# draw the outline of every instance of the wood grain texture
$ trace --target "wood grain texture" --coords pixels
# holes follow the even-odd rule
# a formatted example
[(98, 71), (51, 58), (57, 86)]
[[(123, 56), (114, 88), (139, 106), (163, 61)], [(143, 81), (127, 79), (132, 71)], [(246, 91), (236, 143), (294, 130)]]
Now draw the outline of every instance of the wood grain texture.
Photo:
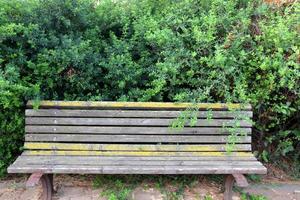
[(238, 156), (235, 154), (222, 154), (218, 156), (188, 156), (184, 157), (180, 156), (98, 156), (100, 155), (92, 156), (78, 156), (74, 155), (70, 156), (62, 155), (26, 155), (26, 153), (22, 153), (22, 155), (18, 157), (20, 158), (30, 160), (30, 159), (35, 158), (41, 160), (47, 160), (52, 158), (56, 158), (58, 159), (62, 158), (66, 158), (66, 160), (70, 159), (81, 160), (85, 160), (93, 162), (97, 162), (102, 160), (105, 161), (127, 161), (125, 160), (132, 161), (153, 161), (151, 160), (160, 161), (257, 161), (256, 157), (253, 154), (249, 153), (245, 156)]
[(46, 173), (59, 173), (102, 174), (229, 174), (233, 173), (254, 174), (266, 174), (266, 168), (250, 153), (243, 153), (243, 155), (236, 153), (229, 155), (225, 153), (213, 156), (206, 155), (172, 156), (146, 156), (134, 155), (120, 156), (112, 155), (108, 156), (98, 155), (94, 156), (82, 155), (32, 155), (28, 154), (26, 150), (8, 169), (8, 173), (32, 173), (35, 171), (40, 171)]
[[(71, 156), (143, 156), (141, 157), (150, 156), (152, 157), (157, 156), (172, 156), (170, 157), (177, 156), (184, 156), (182, 157), (189, 156), (210, 156), (208, 157), (217, 156), (226, 156), (230, 153), (224, 152), (156, 152), (134, 151), (79, 151), (51, 150), (27, 150), (22, 154), (26, 155), (30, 155), (33, 156), (37, 155), (42, 156), (40, 155), (48, 156), (52, 155)], [(233, 156), (243, 157), (244, 156), (248, 157), (252, 154), (248, 152), (233, 152), (229, 154)]]
[[(38, 105), (42, 108), (83, 108), (99, 108), (97, 109), (106, 108), (111, 108), (134, 109), (184, 109), (195, 106), (200, 110), (204, 109), (205, 110), (210, 109), (223, 110), (234, 109), (251, 110), (251, 105), (247, 104), (243, 105), (244, 104), (222, 103), (200, 103), (196, 104), (190, 103), (169, 103), (163, 102), (165, 103), (159, 102), (125, 102), (93, 101), (40, 101)], [(28, 101), (27, 105), (28, 109), (33, 107), (34, 103), (33, 101)]]
[[(126, 134), (130, 135), (134, 134), (147, 135), (173, 135), (171, 134), (180, 135), (227, 135), (232, 133), (230, 128), (226, 128), (218, 127), (219, 128), (211, 127), (208, 128), (204, 127), (199, 128), (193, 127), (186, 127), (180, 130), (174, 129), (167, 127), (126, 127), (122, 126), (118, 127), (104, 126), (54, 126), (50, 125), (50, 126), (39, 125), (39, 126), (29, 125), (25, 126), (25, 133), (59, 133), (82, 134), (88, 134), (86, 135), (95, 134), (122, 134), (126, 135)], [(251, 128), (236, 128), (231, 130), (236, 134), (247, 135), (251, 135)]]
[(46, 156), (46, 158), (39, 159), (38, 157), (34, 156), (23, 156), (14, 163), (19, 166), (26, 165), (70, 165), (93, 166), (107, 166), (105, 165), (113, 166), (111, 165), (118, 166), (220, 166), (224, 165), (237, 166), (264, 166), (260, 162), (253, 160), (252, 161), (248, 160), (221, 161), (210, 160), (210, 161), (206, 160), (202, 161), (189, 161), (179, 160), (175, 161), (165, 160), (112, 160), (97, 160), (97, 161), (89, 159), (85, 159), (85, 157), (79, 158), (74, 158), (70, 156), (62, 157), (64, 156)]
[(116, 162), (114, 163), (133, 162), (149, 162), (147, 163), (156, 162), (186, 162), (191, 163), (195, 162), (200, 163), (215, 163), (213, 162), (220, 163), (247, 163), (247, 162), (251, 163), (256, 162), (254, 163), (259, 163), (253, 155), (239, 157), (234, 155), (218, 156), (194, 156), (184, 157), (168, 156), (170, 157), (162, 156), (148, 156), (144, 157), (140, 156), (85, 156), (62, 156), (58, 155), (42, 156), (34, 156), (22, 154), (16, 161), (16, 163), (21, 164), (27, 162), (27, 163), (32, 162), (38, 162), (42, 163), (49, 162), (63, 162), (64, 160), (70, 164), (73, 163), (103, 163), (103, 162), (107, 163), (111, 163)]
[[(167, 145), (169, 144), (161, 145), (160, 144), (154, 145), (146, 145), (130, 144), (132, 145), (124, 144), (87, 144), (65, 143), (44, 143), (36, 142), (38, 143), (30, 142), (25, 142), (24, 149), (39, 150), (69, 150), (92, 151), (148, 151), (155, 151), (162, 152), (160, 151), (191, 152), (212, 151), (212, 152), (216, 151), (225, 152), (226, 150), (226, 146), (222, 144), (196, 145), (184, 145), (186, 144), (178, 145)], [(235, 146), (234, 151), (251, 151), (251, 144), (239, 144)]]
[[(103, 142), (116, 143), (114, 142), (121, 143), (199, 143), (203, 144), (208, 143), (227, 143), (228, 139), (228, 136), (206, 136), (201, 135), (195, 136), (182, 136), (172, 135), (168, 136), (156, 135), (90, 135), (88, 136), (84, 134), (25, 134), (25, 141), (38, 141), (43, 142), (47, 141), (58, 142)], [(236, 136), (237, 143), (251, 143), (251, 136)]]
[[(79, 110), (63, 109), (65, 110), (57, 109), (40, 109), (36, 110), (32, 109), (27, 109), (25, 113), (27, 117), (86, 117), (109, 118), (117, 118), (115, 117), (122, 118), (175, 118), (179, 117), (182, 113), (182, 111), (166, 111), (162, 110), (158, 111), (144, 110), (90, 110)], [(210, 117), (213, 118), (228, 118), (230, 119), (235, 118), (238, 116), (243, 117), (247, 117), (252, 118), (252, 111), (197, 111), (197, 117), (206, 119)]]
[[(33, 117), (26, 117), (25, 121), (27, 125), (72, 125), (76, 126), (80, 125), (103, 126), (144, 126), (148, 127), (151, 126), (164, 126), (168, 127), (175, 121), (172, 119), (160, 119), (138, 118), (71, 118), (37, 117), (39, 118)], [(252, 125), (251, 123), (245, 120), (216, 119), (211, 120), (203, 119), (198, 119), (196, 123), (192, 126), (199, 127), (229, 127), (233, 126), (242, 127), (251, 127)], [(185, 126), (191, 126), (188, 121)]]
[(229, 165), (215, 166), (161, 166), (105, 166), (92, 166), (70, 165), (28, 165), (30, 166), (24, 165), (20, 166), (16, 165), (13, 165), (8, 168), (8, 173), (33, 173), (36, 171), (40, 171), (44, 173), (54, 173), (75, 174), (73, 173), (80, 174), (231, 174), (235, 173), (246, 174), (266, 174), (266, 168), (262, 166), (233, 166)]

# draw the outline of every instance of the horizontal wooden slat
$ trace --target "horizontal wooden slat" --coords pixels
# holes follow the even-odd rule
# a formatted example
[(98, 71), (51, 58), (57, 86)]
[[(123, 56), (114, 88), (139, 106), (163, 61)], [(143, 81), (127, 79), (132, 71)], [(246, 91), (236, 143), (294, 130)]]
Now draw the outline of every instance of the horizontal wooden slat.
[(86, 174), (235, 174), (233, 173), (242, 174), (266, 174), (266, 168), (262, 166), (233, 166), (229, 165), (215, 166), (113, 166), (93, 166), (71, 165), (57, 165), (49, 166), (41, 165), (21, 166), (14, 165), (8, 168), (8, 173), (33, 173), (37, 171), (40, 171), (44, 173), (66, 173), (71, 174), (75, 173)]
[[(133, 144), (129, 145), (125, 144), (85, 144), (63, 143), (40, 143), (26, 142), (24, 145), (25, 150), (26, 149), (52, 150), (70, 150), (93, 151), (97, 151), (101, 150), (106, 151), (175, 151), (188, 152), (215, 151), (219, 151), (223, 152), (227, 150), (225, 145), (183, 145), (185, 144), (179, 145), (141, 145)], [(251, 144), (239, 144), (234, 146), (234, 151), (251, 151)]]
[[(131, 110), (72, 110), (48, 109), (38, 109), (40, 110), (26, 109), (26, 116), (31, 117), (96, 117), (100, 118), (103, 117), (107, 118), (109, 117), (130, 118), (175, 118), (179, 117), (182, 111), (159, 111)], [(200, 111), (196, 113), (198, 118), (230, 118), (230, 119), (238, 117), (247, 117), (252, 118), (252, 111)]]
[[(174, 120), (172, 119), (160, 119), (138, 118), (81, 118), (64, 118), (42, 117), (37, 118), (31, 117), (27, 117), (25, 121), (27, 125), (82, 125), (105, 126), (170, 126)], [(250, 127), (252, 126), (250, 122), (243, 120), (239, 120), (217, 119), (210, 120), (202, 119), (198, 119), (196, 124), (193, 126), (210, 127), (214, 127), (233, 126), (238, 122), (238, 127)], [(189, 126), (188, 124), (185, 125)]]
[(94, 166), (103, 166), (108, 165), (113, 166), (111, 165), (118, 166), (220, 166), (224, 165), (239, 166), (262, 166), (261, 162), (255, 161), (245, 161), (240, 160), (232, 161), (213, 161), (215, 160), (207, 161), (185, 161), (179, 160), (175, 161), (163, 160), (150, 160), (146, 161), (140, 160), (118, 160), (120, 161), (112, 160), (101, 160), (97, 159), (91, 160), (84, 157), (80, 158), (74, 158), (70, 156), (65, 157), (59, 156), (46, 156), (46, 158), (42, 158), (34, 156), (25, 156), (18, 158), (15, 164), (20, 166), (25, 165), (71, 165)]
[[(190, 103), (173, 103), (151, 102), (116, 102), (102, 101), (104, 102), (98, 101), (44, 101), (40, 101), (38, 105), (42, 108), (82, 108), (80, 109), (89, 108), (99, 108), (97, 109), (106, 108), (111, 108), (134, 109), (185, 109), (188, 107), (192, 107), (196, 105), (200, 110), (213, 109), (219, 110), (236, 109), (251, 110), (251, 105), (247, 104), (243, 105), (244, 104), (220, 103), (200, 103), (196, 104)], [(28, 101), (27, 106), (28, 108), (32, 108), (34, 104), (34, 101)]]
[[(74, 134), (25, 134), (25, 141), (38, 141), (43, 142), (41, 141), (64, 142), (104, 142), (115, 143), (113, 142), (130, 143), (226, 143), (229, 138), (226, 136), (205, 136), (201, 135), (197, 136), (177, 136), (172, 135), (168, 136), (156, 135), (92, 135), (86, 136), (88, 135)], [(236, 136), (237, 143), (251, 143), (251, 136)]]
[(132, 161), (153, 161), (151, 160), (160, 161), (241, 161), (257, 161), (256, 157), (253, 154), (249, 153), (245, 156), (240, 157), (235, 154), (225, 154), (217, 156), (188, 156), (184, 157), (168, 156), (97, 156), (81, 156), (83, 155), (78, 156), (52, 155), (48, 156), (42, 155), (43, 156), (35, 155), (26, 155), (23, 153), (22, 155), (18, 157), (18, 159), (22, 158), (26, 159), (37, 158), (35, 159), (45, 160), (53, 158), (65, 158), (66, 160), (71, 159), (78, 159), (76, 160), (84, 159), (88, 161), (95, 162), (102, 160), (109, 161), (127, 161), (125, 160)]
[[(229, 154), (230, 153), (224, 152), (155, 152), (133, 151), (75, 151), (53, 150), (27, 150), (25, 151), (24, 151), (23, 155), (45, 155), (45, 156), (49, 155), (80, 156), (185, 156), (216, 156), (225, 156)], [(243, 157), (244, 156), (248, 157), (252, 154), (248, 152), (231, 152), (230, 155), (235, 156)]]
[(207, 128), (203, 127), (199, 128), (191, 127), (186, 127), (180, 130), (173, 129), (168, 127), (109, 127), (102, 127), (80, 126), (37, 126), (27, 125), (24, 130), (28, 133), (64, 133), (79, 134), (77, 133), (86, 134), (127, 134), (131, 135), (132, 134), (137, 134), (166, 135), (176, 134), (176, 135), (180, 134), (189, 135), (189, 134), (194, 135), (212, 135), (229, 134), (234, 133), (230, 131), (233, 131), (237, 134), (246, 135), (251, 135), (251, 128), (235, 128), (231, 130), (231, 128), (212, 128), (214, 127)]

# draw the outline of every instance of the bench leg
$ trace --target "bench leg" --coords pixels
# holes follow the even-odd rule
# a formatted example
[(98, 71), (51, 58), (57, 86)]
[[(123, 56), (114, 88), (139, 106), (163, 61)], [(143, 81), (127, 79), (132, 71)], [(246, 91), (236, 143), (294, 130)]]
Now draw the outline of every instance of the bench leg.
[(226, 179), (225, 180), (225, 185), (224, 200), (232, 200), (233, 192), (233, 185), (236, 180), (237, 186), (242, 187), (247, 187), (249, 185), (244, 175), (240, 174), (234, 174), (232, 175), (227, 175)]
[(26, 187), (33, 187), (38, 185), (38, 184), (40, 180), (42, 185), (43, 191), (43, 195), (42, 193), (43, 198), (41, 199), (46, 200), (51, 200), (52, 198), (52, 193), (54, 192), (53, 185), (53, 176), (52, 174), (34, 173), (29, 178), (26, 184)]
[(41, 179), (41, 181), (43, 189), (43, 200), (50, 200), (52, 199), (53, 187), (53, 175), (44, 174)]
[(232, 200), (233, 191), (234, 177), (231, 175), (227, 175), (226, 179), (225, 180), (225, 189), (224, 196), (224, 200)]

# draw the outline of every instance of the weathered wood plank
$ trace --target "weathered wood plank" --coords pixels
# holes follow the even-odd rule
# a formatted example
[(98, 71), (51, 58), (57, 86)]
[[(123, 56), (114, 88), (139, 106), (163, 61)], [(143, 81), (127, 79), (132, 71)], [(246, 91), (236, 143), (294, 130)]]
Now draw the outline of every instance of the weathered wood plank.
[[(184, 145), (186, 144), (178, 145), (153, 145), (123, 144), (87, 144), (65, 143), (41, 143), (25, 142), (24, 149), (53, 150), (69, 150), (92, 151), (100, 151), (98, 150), (107, 151), (179, 151), (186, 152), (217, 151), (226, 152), (226, 145), (211, 145), (213, 144), (207, 145)], [(251, 144), (236, 144), (233, 151), (251, 151)]]
[[(124, 102), (94, 101), (40, 101), (39, 104), (40, 108), (83, 108), (81, 109), (88, 108), (99, 108), (97, 109), (106, 108), (112, 108), (133, 109), (184, 109), (195, 106), (195, 104), (191, 103), (173, 103), (151, 102)], [(196, 105), (200, 110), (205, 109), (203, 110), (212, 109), (221, 110), (236, 109), (251, 110), (251, 105), (247, 104), (243, 105), (244, 104), (220, 103), (198, 103)], [(27, 106), (28, 108), (32, 108), (35, 102), (31, 101), (28, 101)]]
[(173, 163), (173, 162), (204, 163), (225, 163), (223, 162), (232, 163), (247, 163), (245, 162), (253, 163), (253, 162), (261, 164), (262, 163), (258, 162), (254, 156), (245, 156), (241, 157), (235, 156), (217, 156), (211, 157), (205, 156), (199, 157), (201, 156), (179, 157), (153, 157), (149, 156), (145, 157), (137, 156), (128, 156), (124, 157), (116, 156), (61, 156), (57, 155), (49, 156), (31, 156), (21, 155), (14, 163), (20, 165), (30, 162), (51, 163), (59, 162), (60, 163), (65, 161), (69, 164), (73, 164), (78, 163), (80, 164), (85, 163), (89, 163), (97, 165), (97, 163), (110, 163), (139, 162), (151, 163), (152, 162), (159, 162), (163, 163), (164, 162), (168, 163), (169, 162)]
[[(155, 152), (133, 151), (77, 151), (51, 150), (28, 150), (24, 151), (23, 155), (46, 155), (44, 156), (51, 155), (56, 155), (77, 156), (144, 156), (196, 156), (225, 156), (229, 154), (229, 153), (225, 152)], [(229, 155), (241, 157), (245, 156), (248, 157), (252, 154), (248, 152), (233, 152)]]
[[(68, 109), (70, 110), (50, 109), (41, 109), (37, 110), (31, 109), (26, 109), (26, 116), (31, 117), (96, 117), (100, 118), (103, 117), (107, 118), (109, 117), (113, 118), (117, 117), (122, 118), (175, 118), (179, 117), (182, 111), (159, 111), (131, 110), (74, 110)], [(236, 116), (243, 117), (247, 117), (252, 118), (252, 111), (210, 111), (212, 112), (206, 111), (197, 111), (197, 117), (206, 119), (207, 118), (228, 118), (230, 119), (238, 117)]]
[(256, 157), (252, 154), (250, 153), (249, 155), (240, 157), (233, 154), (228, 154), (221, 156), (188, 156), (184, 157), (174, 156), (98, 156), (100, 155), (94, 156), (78, 156), (74, 155), (70, 156), (60, 155), (45, 155), (40, 156), (38, 155), (27, 155), (23, 153), (22, 155), (17, 158), (20, 159), (28, 159), (35, 158), (41, 160), (46, 160), (52, 158), (65, 158), (66, 160), (71, 159), (78, 159), (76, 160), (84, 159), (88, 161), (95, 162), (103, 160), (104, 161), (153, 161), (151, 160), (160, 161), (257, 161)]
[(86, 159), (84, 157), (79, 159), (75, 159), (69, 156), (67, 160), (66, 157), (57, 157), (59, 156), (51, 157), (47, 156), (47, 159), (39, 159), (35, 156), (27, 157), (26, 158), (22, 157), (16, 160), (15, 164), (20, 166), (29, 165), (71, 165), (94, 166), (103, 166), (108, 165), (113, 166), (111, 165), (118, 166), (221, 166), (225, 165), (236, 166), (262, 166), (261, 162), (255, 161), (180, 161), (182, 160), (174, 161), (159, 161), (155, 160), (143, 161), (137, 160), (139, 161), (125, 160), (120, 161), (112, 160), (96, 160), (98, 161)]
[[(86, 136), (88, 135), (74, 134), (25, 134), (25, 141), (38, 141), (43, 142), (47, 141), (58, 142), (105, 142), (113, 143), (115, 142), (128, 143), (184, 143), (225, 143), (229, 140), (227, 136), (205, 136), (201, 135), (197, 136), (178, 136), (172, 135), (168, 136), (154, 135), (92, 135)], [(251, 136), (238, 136), (235, 138), (239, 141), (236, 143), (251, 143)]]
[[(43, 117), (36, 118), (34, 117), (26, 117), (25, 121), (27, 125), (82, 125), (105, 126), (170, 126), (174, 120), (172, 119), (160, 119), (138, 118), (65, 118)], [(209, 120), (205, 119), (198, 119), (194, 126), (209, 127), (224, 127), (238, 125), (238, 127), (251, 127), (252, 125), (251, 123), (245, 120), (218, 119)], [(186, 126), (189, 126), (189, 122), (187, 122)]]
[(18, 166), (14, 165), (8, 168), (8, 173), (33, 173), (36, 171), (40, 171), (44, 173), (57, 173), (72, 174), (76, 173), (83, 174), (231, 174), (235, 173), (246, 174), (266, 174), (266, 168), (262, 166), (251, 167), (247, 166), (225, 166), (227, 165), (219, 166), (100, 166), (84, 166), (76, 165), (72, 166), (68, 165), (59, 165), (47, 166), (43, 165), (25, 166)]
[(180, 130), (173, 129), (169, 127), (114, 127), (104, 126), (100, 127), (88, 126), (46, 126), (40, 125), (42, 126), (38, 126), (27, 125), (25, 128), (25, 132), (30, 133), (65, 133), (76, 134), (80, 133), (85, 134), (128, 134), (139, 134), (144, 135), (142, 134), (148, 135), (146, 134), (155, 135), (173, 135), (171, 134), (180, 135), (180, 134), (187, 135), (212, 135), (231, 134), (233, 130), (234, 133), (244, 135), (251, 135), (251, 128), (228, 128), (218, 127), (220, 128), (211, 127), (207, 128), (203, 127), (199, 128), (193, 127), (185, 127)]

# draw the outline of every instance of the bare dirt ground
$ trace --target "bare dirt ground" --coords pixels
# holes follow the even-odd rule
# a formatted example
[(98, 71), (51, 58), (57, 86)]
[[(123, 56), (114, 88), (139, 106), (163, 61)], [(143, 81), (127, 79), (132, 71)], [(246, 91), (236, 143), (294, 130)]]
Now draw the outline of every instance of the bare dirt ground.
[[(54, 178), (56, 192), (54, 196), (53, 200), (105, 200), (108, 198), (101, 196), (101, 189), (94, 189), (92, 182), (94, 176), (90, 175), (56, 175)], [(282, 173), (275, 172), (264, 177), (260, 183), (251, 183), (251, 186), (243, 190), (245, 193), (254, 194), (261, 194), (267, 197), (267, 199), (274, 200), (300, 200), (300, 181), (293, 181), (289, 179)], [(41, 189), (40, 187), (32, 189), (25, 189), (25, 184), (27, 176), (15, 176), (10, 176), (0, 181), (0, 200), (39, 200), (41, 195)], [(219, 200), (223, 199), (223, 188), (221, 184), (205, 178), (205, 176), (191, 188), (186, 188), (184, 192), (184, 200), (197, 200), (203, 199), (207, 195), (211, 196), (213, 200)], [(131, 200), (161, 200), (166, 199), (160, 191), (154, 187), (150, 186), (146, 188), (141, 186), (136, 188), (131, 195)], [(240, 199), (239, 193), (235, 193), (234, 199), (236, 200)]]
[[(92, 184), (93, 176), (67, 175), (58, 175), (54, 177), (55, 187), (56, 192), (54, 196), (53, 200), (106, 200), (107, 198), (101, 196), (101, 189), (94, 189)], [(0, 200), (39, 200), (41, 193), (41, 187), (36, 188), (27, 190), (25, 187), (27, 176), (10, 176), (4, 180), (0, 181)], [(205, 181), (204, 182), (200, 182), (191, 189), (186, 189), (184, 197), (185, 200), (203, 199), (205, 195), (209, 195), (215, 200), (221, 200), (223, 196), (222, 191), (222, 186), (213, 182)], [(149, 186), (148, 188), (142, 187), (138, 187), (132, 192), (131, 199), (134, 200), (161, 200), (165, 199), (163, 195), (159, 190), (154, 187)], [(236, 199), (240, 199), (237, 196)]]

